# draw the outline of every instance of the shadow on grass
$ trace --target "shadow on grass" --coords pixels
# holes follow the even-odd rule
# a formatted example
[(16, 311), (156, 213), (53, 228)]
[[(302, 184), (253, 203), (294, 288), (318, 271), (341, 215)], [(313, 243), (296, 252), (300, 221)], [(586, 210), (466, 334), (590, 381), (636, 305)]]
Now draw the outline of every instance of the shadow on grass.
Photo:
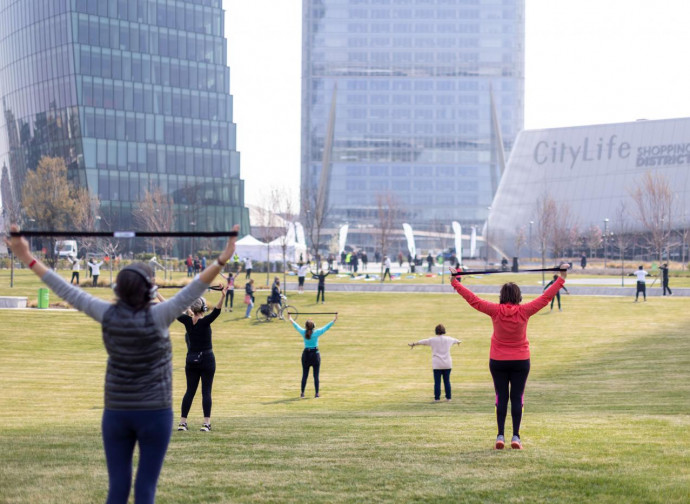
[(280, 400), (266, 402), (262, 402), (259, 404), (266, 405), (284, 404), (286, 403), (299, 402), (308, 399), (308, 398), (293, 397), (293, 398), (284, 399)]

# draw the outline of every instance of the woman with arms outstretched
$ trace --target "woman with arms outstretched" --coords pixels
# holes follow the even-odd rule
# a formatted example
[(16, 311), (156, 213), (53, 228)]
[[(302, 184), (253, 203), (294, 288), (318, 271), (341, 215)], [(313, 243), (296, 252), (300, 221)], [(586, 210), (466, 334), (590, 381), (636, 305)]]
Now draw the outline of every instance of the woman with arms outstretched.
[(290, 321), (303, 338), (304, 342), (304, 348), (301, 360), (303, 371), (301, 383), (301, 392), (300, 397), (303, 398), (310, 367), (313, 367), (313, 374), (315, 390), (315, 397), (319, 398), (319, 375), (321, 359), (318, 346), (319, 337), (323, 335), (337, 321), (337, 312), (333, 320), (321, 328), (316, 329), (313, 321), (309, 318), (305, 323), (305, 327), (303, 328), (293, 320), (291, 314), (288, 315)]
[[(523, 449), (519, 432), (522, 415), (525, 387), (530, 368), (530, 350), (526, 332), (527, 324), (530, 317), (546, 306), (563, 286), (567, 275), (568, 264), (562, 264), (559, 278), (540, 297), (521, 305), (522, 297), (519, 286), (511, 282), (504, 284), (501, 289), (499, 303), (494, 303), (481, 299), (461, 284), (461, 276), (455, 276), (450, 285), (475, 309), (490, 316), (492, 320), (494, 329), (491, 340), (489, 368), (493, 379), (496, 396), (496, 409), (498, 432), (495, 449), (503, 449), (505, 445), (504, 428), (508, 403), (510, 399), (513, 430), (511, 445), (512, 449)], [(450, 268), (452, 275), (457, 272), (455, 268)]]
[[(105, 401), (102, 420), (102, 435), (109, 478), (108, 504), (125, 504), (128, 500), (132, 481), (132, 460), (135, 446), (139, 444), (139, 459), (135, 487), (135, 502), (139, 504), (154, 503), (156, 486), (170, 439), (173, 421), (172, 404), (172, 348), (169, 335), (169, 326), (179, 314), (207, 289), (234, 251), (236, 236), (229, 238), (225, 248), (214, 262), (167, 302), (152, 305), (157, 292), (153, 271), (147, 264), (135, 263), (119, 271), (114, 288), (116, 299), (115, 303), (102, 300), (70, 284), (31, 255), (28, 242), (20, 235), (5, 240), (14, 255), (39, 277), (58, 295), (73, 306), (101, 324), (104, 343), (108, 356), (105, 380)], [(11, 231), (18, 231), (17, 226), (12, 226)]]

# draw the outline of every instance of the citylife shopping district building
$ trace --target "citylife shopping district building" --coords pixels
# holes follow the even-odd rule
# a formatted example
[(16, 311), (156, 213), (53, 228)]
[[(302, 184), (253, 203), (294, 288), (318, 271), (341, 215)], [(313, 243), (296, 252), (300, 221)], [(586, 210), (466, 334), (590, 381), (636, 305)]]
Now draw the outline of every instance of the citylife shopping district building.
[[(553, 198), (559, 208), (567, 208), (575, 225), (582, 231), (595, 224), (603, 229), (606, 218), (609, 230), (614, 232), (620, 228), (621, 203), (626, 207), (626, 225), (632, 233), (644, 231), (631, 193), (641, 186), (646, 172), (663, 175), (670, 186), (673, 194), (670, 229), (682, 229), (690, 218), (690, 118), (661, 120), (643, 120), (627, 123), (522, 131), (517, 138), (491, 207), (488, 223), (491, 245), (508, 256), (516, 255), (515, 238), (518, 228), (528, 229), (532, 220), (535, 234), (539, 217), (537, 209), (538, 201), (546, 196)], [(536, 233), (532, 238), (536, 244)]]

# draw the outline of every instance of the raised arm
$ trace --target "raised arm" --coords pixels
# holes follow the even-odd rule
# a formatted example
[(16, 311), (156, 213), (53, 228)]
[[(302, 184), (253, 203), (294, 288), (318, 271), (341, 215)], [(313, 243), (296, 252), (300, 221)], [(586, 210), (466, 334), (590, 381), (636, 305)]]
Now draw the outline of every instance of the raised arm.
[[(235, 250), (235, 244), (237, 240), (237, 235), (229, 237), (224, 250), (220, 254), (217, 260), (213, 262), (199, 274), (200, 280), (209, 285), (220, 272), (227, 262), (233, 255)], [(238, 233), (239, 229), (239, 225), (235, 225), (232, 230)]]
[[(490, 316), (493, 316), (498, 310), (499, 304), (490, 302), (482, 299), (477, 296), (471, 291), (463, 286), (459, 276), (455, 276), (451, 282), (451, 284), (454, 288), (467, 302), (470, 306), (477, 310)], [(449, 269), (452, 274), (458, 271), (451, 267)]]
[(314, 335), (316, 336), (320, 336), (324, 334), (326, 332), (334, 325), (335, 321), (335, 320), (331, 321), (324, 326), (318, 329), (314, 329)]
[(227, 284), (223, 289), (221, 292), (221, 296), (215, 308), (219, 310), (222, 309), (224, 298), (226, 297), (228, 288), (229, 288), (229, 284)]
[(526, 314), (529, 316), (533, 315), (546, 306), (553, 298), (563, 286), (567, 275), (568, 264), (561, 264), (560, 277), (554, 281), (552, 285), (537, 298), (523, 305)]
[(288, 316), (288, 317), (294, 328), (296, 329), (303, 337), (305, 333), (305, 329), (303, 328), (298, 324), (295, 321), (292, 317), (290, 313)]
[[(5, 242), (15, 256), (55, 292), (59, 296), (77, 309), (99, 322), (102, 322), (105, 311), (110, 307), (111, 303), (100, 299), (69, 283), (56, 273), (52, 271), (40, 261), (32, 256), (28, 242), (22, 236), (13, 236), (9, 238), (5, 238)], [(16, 225), (12, 225), (10, 229), (13, 232), (18, 232), (20, 228)]]

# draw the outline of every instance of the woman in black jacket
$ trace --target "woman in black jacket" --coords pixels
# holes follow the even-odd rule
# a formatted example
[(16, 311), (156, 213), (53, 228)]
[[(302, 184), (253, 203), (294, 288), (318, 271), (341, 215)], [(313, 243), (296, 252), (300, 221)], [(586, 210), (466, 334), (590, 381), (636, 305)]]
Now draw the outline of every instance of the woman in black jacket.
[(187, 333), (188, 349), (186, 360), (185, 369), (187, 388), (182, 401), (180, 421), (178, 427), (178, 431), (188, 431), (187, 417), (200, 381), (202, 393), (202, 405), (204, 420), (200, 431), (207, 432), (211, 430), (212, 387), (216, 368), (216, 362), (212, 347), (212, 332), (211, 325), (221, 313), (224, 299), (227, 293), (228, 286), (226, 285), (217, 304), (209, 315), (204, 316), (208, 309), (205, 299), (201, 297), (196, 299), (189, 308), (190, 314), (182, 314), (176, 319), (184, 325)]

